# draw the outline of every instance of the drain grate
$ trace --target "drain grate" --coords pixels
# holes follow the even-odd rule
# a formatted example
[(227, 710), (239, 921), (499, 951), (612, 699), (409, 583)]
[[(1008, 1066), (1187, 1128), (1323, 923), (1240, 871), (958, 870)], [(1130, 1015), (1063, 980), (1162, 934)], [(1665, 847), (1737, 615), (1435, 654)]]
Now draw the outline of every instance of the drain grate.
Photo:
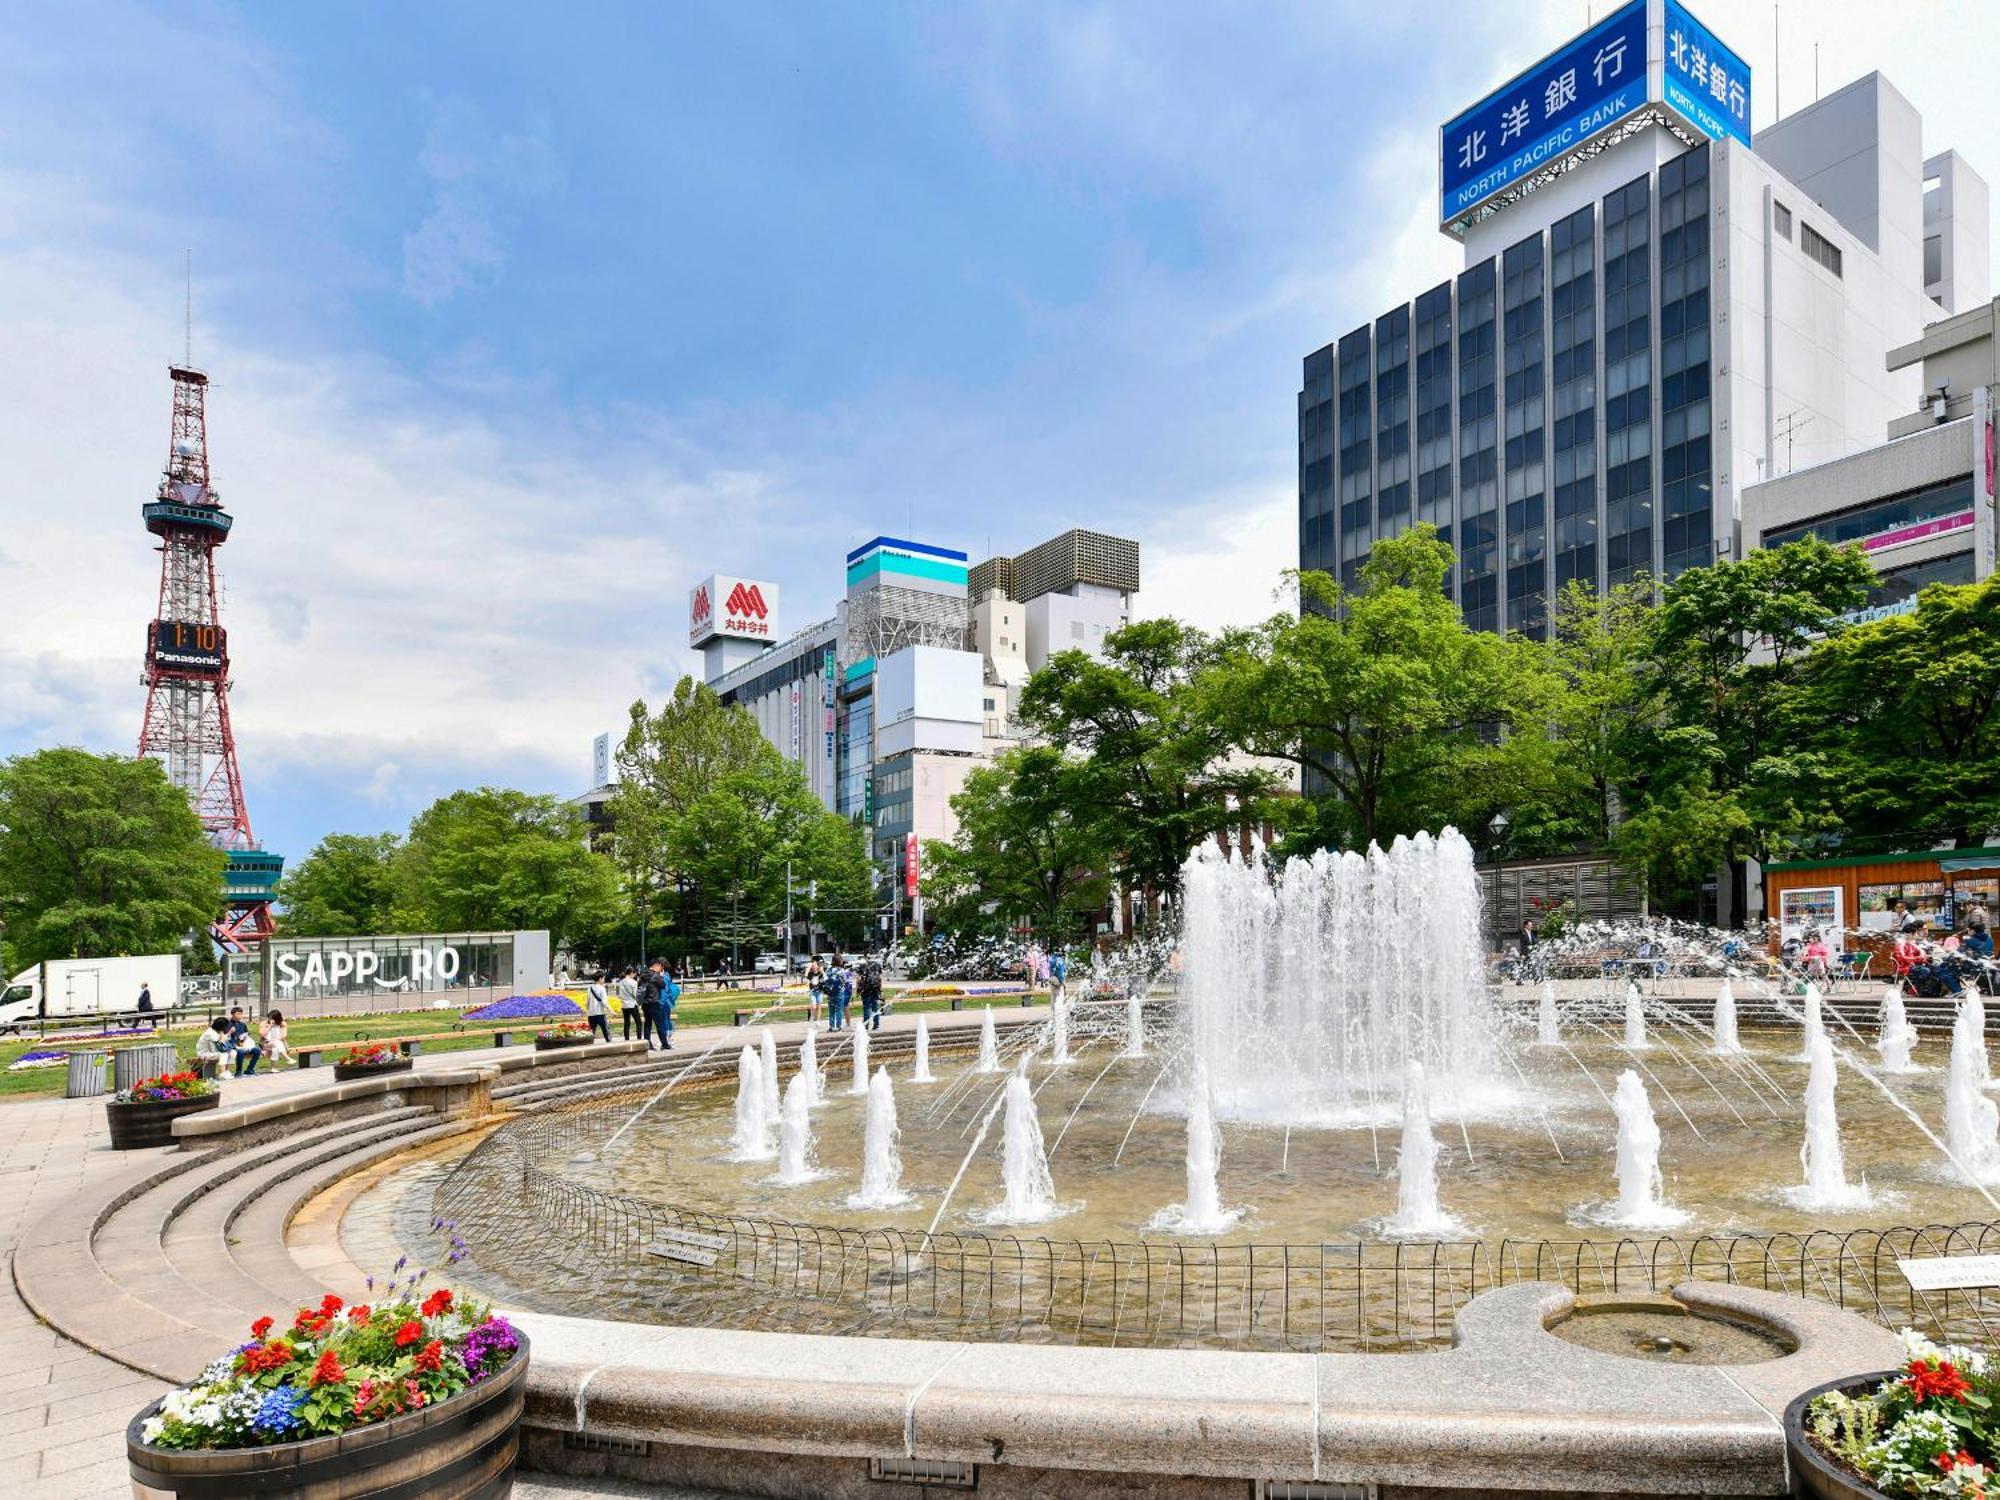
[(564, 1432), (563, 1445), (567, 1450), (643, 1456), (650, 1454), (650, 1443), (645, 1440), (632, 1440), (600, 1436), (585, 1432)]
[(1349, 1484), (1308, 1481), (1260, 1480), (1252, 1483), (1250, 1500), (1377, 1500), (1378, 1488), (1374, 1483)]
[(971, 1490), (976, 1487), (976, 1464), (952, 1460), (894, 1457), (890, 1458), (870, 1458), (869, 1463), (869, 1479), (882, 1482), (923, 1485)]

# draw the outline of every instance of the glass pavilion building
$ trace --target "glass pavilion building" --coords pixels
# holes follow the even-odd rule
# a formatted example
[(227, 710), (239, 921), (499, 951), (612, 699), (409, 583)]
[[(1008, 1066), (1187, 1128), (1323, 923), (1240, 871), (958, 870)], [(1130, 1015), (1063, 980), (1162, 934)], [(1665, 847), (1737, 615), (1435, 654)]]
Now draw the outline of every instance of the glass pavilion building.
[(1988, 298), (1987, 186), (1955, 152), (1924, 156), (1918, 112), (1875, 73), (1751, 134), (1750, 70), (1672, 0), (1633, 0), (1440, 130), (1441, 228), (1464, 243), (1464, 270), (1306, 356), (1298, 400), (1299, 564), (1353, 584), (1375, 541), (1428, 521), (1455, 549), (1454, 595), (1475, 628), (1545, 636), (1551, 598), (1573, 579), (1602, 589), (1643, 573), (1662, 579), (1739, 551), (1739, 491), (1760, 481), (1869, 447), (1921, 398), (1917, 372), (1887, 368), (1887, 352), (1918, 337), (1925, 324)]

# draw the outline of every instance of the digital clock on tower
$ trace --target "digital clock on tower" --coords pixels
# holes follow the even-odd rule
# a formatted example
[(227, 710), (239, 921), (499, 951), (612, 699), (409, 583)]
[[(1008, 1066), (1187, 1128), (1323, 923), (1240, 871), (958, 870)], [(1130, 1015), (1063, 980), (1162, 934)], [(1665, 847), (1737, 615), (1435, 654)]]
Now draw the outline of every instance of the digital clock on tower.
[(151, 628), (150, 653), (154, 661), (168, 670), (218, 676), (222, 672), (226, 645), (226, 633), (221, 626), (156, 619)]

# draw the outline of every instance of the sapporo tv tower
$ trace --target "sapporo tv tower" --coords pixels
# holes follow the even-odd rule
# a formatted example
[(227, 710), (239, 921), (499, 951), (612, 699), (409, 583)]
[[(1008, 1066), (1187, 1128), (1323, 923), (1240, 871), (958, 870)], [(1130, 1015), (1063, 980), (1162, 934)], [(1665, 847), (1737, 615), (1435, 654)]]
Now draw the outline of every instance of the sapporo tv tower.
[(146, 529), (160, 539), (161, 573), (156, 616), (148, 628), (144, 679), (148, 692), (138, 754), (161, 760), (169, 780), (187, 795), (210, 840), (229, 855), (225, 884), (226, 911), (211, 927), (211, 936), (224, 951), (238, 951), (273, 934), (270, 906), (284, 861), (257, 846), (246, 807), (228, 706), (229, 659), (227, 636), (220, 619), (216, 551), (227, 539), (232, 523), (210, 481), (205, 426), (206, 374), (186, 363), (170, 367), (173, 401), (169, 454), (156, 499), (142, 506)]

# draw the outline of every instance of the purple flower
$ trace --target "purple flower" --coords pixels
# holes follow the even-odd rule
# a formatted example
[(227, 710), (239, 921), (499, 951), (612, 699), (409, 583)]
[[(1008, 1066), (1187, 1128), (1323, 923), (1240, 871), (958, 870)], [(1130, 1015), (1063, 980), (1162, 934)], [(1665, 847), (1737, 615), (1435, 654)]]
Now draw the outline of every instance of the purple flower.
[(519, 1337), (505, 1318), (495, 1314), (468, 1331), (461, 1353), (471, 1383), (476, 1383), (509, 1360), (519, 1348)]
[(579, 1013), (579, 1007), (574, 1000), (560, 993), (541, 993), (524, 995), (513, 995), (464, 1012), (463, 1019), (470, 1021), (559, 1017), (573, 1020)]

